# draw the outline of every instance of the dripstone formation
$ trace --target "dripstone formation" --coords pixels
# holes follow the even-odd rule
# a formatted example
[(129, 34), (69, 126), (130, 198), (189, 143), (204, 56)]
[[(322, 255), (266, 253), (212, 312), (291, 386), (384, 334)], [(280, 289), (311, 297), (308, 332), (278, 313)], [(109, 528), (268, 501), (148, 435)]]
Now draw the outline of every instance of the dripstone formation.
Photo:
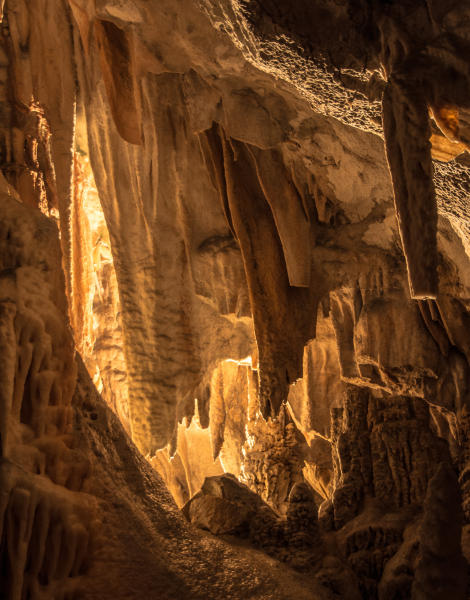
[(470, 4), (469, 0), (292, 0), (3, 0), (0, 9), (0, 597), (9, 600), (231, 599), (288, 600), (465, 600), (470, 597)]

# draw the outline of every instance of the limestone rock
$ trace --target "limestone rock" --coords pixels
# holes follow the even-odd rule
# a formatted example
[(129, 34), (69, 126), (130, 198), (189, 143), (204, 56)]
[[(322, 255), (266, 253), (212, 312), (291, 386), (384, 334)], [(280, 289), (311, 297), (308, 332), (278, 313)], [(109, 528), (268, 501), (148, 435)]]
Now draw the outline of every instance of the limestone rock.
[(370, 599), (465, 597), (470, 520), (470, 141), (470, 1), (256, 0), (8, 0), (0, 2), (0, 591), (9, 600), (21, 598), (175, 598)]
[[(231, 474), (225, 474), (221, 476), (206, 478), (200, 492), (194, 496), (183, 508), (183, 512), (189, 521), (201, 528), (206, 529), (215, 534), (232, 534), (247, 535), (250, 529), (251, 524), (259, 511), (267, 509), (259, 496), (243, 485)], [(275, 513), (271, 512), (272, 519), (275, 520)]]
[(225, 474), (221, 476), (206, 478), (201, 490), (183, 507), (183, 512), (188, 520), (199, 528), (206, 529), (216, 535), (228, 534), (246, 538), (256, 547), (302, 571), (314, 571), (323, 557), (323, 541), (318, 525), (317, 510), (312, 491), (306, 483), (299, 483), (294, 486), (289, 495), (286, 517), (279, 517), (258, 495), (242, 484), (231, 474)]

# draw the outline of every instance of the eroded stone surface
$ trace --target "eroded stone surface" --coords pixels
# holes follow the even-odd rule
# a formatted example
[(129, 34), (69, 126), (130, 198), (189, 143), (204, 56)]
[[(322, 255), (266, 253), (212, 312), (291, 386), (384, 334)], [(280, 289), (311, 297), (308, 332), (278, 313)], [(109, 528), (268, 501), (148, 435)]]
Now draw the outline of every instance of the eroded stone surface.
[[(0, 65), (0, 166), (1, 170), (0, 283), (1, 582), (9, 597), (168, 598), (465, 598), (466, 565), (461, 553), (469, 554), (469, 255), (469, 2), (246, 1), (8, 0), (2, 6)], [(160, 480), (139, 452), (157, 469), (192, 522), (218, 535), (244, 536), (241, 546), (198, 532), (184, 521)], [(80, 353), (104, 405), (75, 352)], [(123, 433), (112, 409), (138, 448)]]

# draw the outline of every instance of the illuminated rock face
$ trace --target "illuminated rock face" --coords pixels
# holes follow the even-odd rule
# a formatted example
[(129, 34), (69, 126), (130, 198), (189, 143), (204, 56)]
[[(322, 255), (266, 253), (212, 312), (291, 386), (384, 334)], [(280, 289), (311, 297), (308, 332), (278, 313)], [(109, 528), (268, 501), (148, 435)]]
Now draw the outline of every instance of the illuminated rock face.
[(0, 371), (0, 584), (6, 598), (380, 598), (464, 598), (469, 547), (470, 207), (469, 2), (257, 1), (6, 0), (2, 5), (0, 65)]
[(121, 423), (99, 395), (79, 355), (74, 355), (73, 341), (66, 314), (67, 306), (57, 225), (38, 210), (21, 203), (14, 190), (0, 178), (0, 336), (2, 385), (0, 400), (0, 558), (0, 587), (3, 599), (38, 598), (186, 598), (247, 598), (329, 598), (327, 589), (308, 573), (299, 579), (294, 572), (286, 571), (273, 559), (249, 549), (242, 550), (206, 537), (188, 525), (160, 478), (127, 436)]
[(65, 299), (56, 226), (37, 211), (32, 211), (16, 199), (2, 177), (1, 206), (1, 347), (2, 357), (0, 511), (0, 530), (2, 538), (2, 557), (1, 588), (6, 598), (37, 597), (57, 597), (61, 594), (73, 594), (80, 592), (80, 580), (87, 569), (91, 552), (95, 499), (86, 493), (90, 471), (90, 461), (82, 448), (77, 448), (72, 403), (76, 377), (73, 346), (65, 321)]

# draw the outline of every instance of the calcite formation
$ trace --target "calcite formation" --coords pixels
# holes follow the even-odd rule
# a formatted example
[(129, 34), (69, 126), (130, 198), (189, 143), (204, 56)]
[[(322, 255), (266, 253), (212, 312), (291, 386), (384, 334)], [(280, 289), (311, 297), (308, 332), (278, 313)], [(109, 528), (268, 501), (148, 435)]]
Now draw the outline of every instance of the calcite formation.
[(470, 1), (262, 0), (6, 0), (0, 6), (0, 596), (9, 600), (157, 598), (361, 599), (469, 599), (470, 523)]
[(18, 200), (3, 178), (1, 205), (1, 341), (2, 355), (0, 532), (2, 541), (2, 565), (0, 585), (5, 598), (73, 597), (80, 589), (80, 578), (86, 570), (92, 550), (96, 500), (86, 492), (91, 464), (85, 450), (76, 446), (72, 403), (76, 374), (72, 341), (65, 319), (66, 307), (56, 225), (38, 212), (33, 212)]

